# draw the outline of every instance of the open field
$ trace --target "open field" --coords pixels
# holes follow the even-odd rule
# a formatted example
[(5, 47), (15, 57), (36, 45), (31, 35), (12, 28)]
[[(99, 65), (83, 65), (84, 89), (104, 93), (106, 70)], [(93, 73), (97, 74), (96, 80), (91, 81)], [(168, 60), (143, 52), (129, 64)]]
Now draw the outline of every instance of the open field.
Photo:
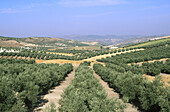
[(8, 40), (4, 41), (0, 39), (0, 46), (5, 47), (19, 47), (20, 46), (20, 42), (19, 44), (16, 40)]

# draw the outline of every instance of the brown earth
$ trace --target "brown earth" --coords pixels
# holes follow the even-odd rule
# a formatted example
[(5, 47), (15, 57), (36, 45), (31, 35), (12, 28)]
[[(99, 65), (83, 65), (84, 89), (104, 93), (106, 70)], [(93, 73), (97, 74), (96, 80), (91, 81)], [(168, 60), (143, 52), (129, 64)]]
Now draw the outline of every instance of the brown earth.
[(5, 41), (0, 39), (0, 46), (5, 47), (17, 47), (21, 46), (20, 43), (19, 43), (15, 40), (9, 40)]

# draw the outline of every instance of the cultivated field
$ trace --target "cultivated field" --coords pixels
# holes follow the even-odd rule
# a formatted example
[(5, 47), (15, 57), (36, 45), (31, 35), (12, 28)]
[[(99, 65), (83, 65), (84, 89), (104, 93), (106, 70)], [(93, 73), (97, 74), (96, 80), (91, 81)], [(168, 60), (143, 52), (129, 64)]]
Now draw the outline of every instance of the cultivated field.
[[(160, 112), (158, 111), (166, 112), (170, 111), (169, 98), (170, 76), (170, 49), (170, 40), (163, 39), (158, 41), (158, 40), (140, 44), (138, 46), (145, 46), (142, 48), (135, 48), (131, 49), (121, 48), (113, 50), (109, 50), (98, 46), (72, 47), (68, 48), (76, 50), (67, 50), (63, 49), (50, 51), (48, 48), (37, 48), (25, 49), (13, 48), (13, 49), (1, 48), (0, 59), (0, 100), (0, 111), (5, 112), (25, 112), (29, 111), (42, 112), (77, 112), (81, 111), (94, 112), (113, 112), (111, 111), (120, 112)], [(38, 38), (28, 38), (28, 40), (23, 40), (34, 43), (36, 42), (40, 44)], [(51, 39), (47, 38), (48, 42), (52, 43)], [(9, 51), (4, 53), (3, 49), (7, 49)], [(45, 37), (40, 39), (46, 42)], [(20, 52), (12, 52), (12, 50), (18, 51)]]
[(164, 38), (159, 40), (151, 41), (145, 42), (140, 44), (134, 45), (132, 45), (126, 48), (134, 48), (143, 47), (149, 45), (159, 44), (159, 43), (163, 42), (170, 41), (170, 36), (166, 36), (164, 40)]
[(75, 65), (79, 64), (78, 65), (83, 62), (85, 61), (92, 62), (92, 65), (97, 62), (95, 61), (98, 59), (100, 59), (108, 57), (115, 56), (117, 54), (127, 53), (136, 51), (145, 50), (143, 49), (135, 49), (137, 50), (132, 50), (118, 53), (108, 54), (97, 56), (91, 58), (80, 60), (81, 61), (67, 60), (58, 59), (50, 60), (36, 60), (36, 63), (40, 63), (38, 64), (43, 63), (57, 63), (61, 64), (68, 63), (77, 64)]

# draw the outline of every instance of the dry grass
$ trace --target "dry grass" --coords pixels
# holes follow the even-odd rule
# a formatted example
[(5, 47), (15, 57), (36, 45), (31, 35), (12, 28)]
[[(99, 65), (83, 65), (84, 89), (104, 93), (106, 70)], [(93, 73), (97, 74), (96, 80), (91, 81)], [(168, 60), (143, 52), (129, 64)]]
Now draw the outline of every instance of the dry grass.
[(36, 63), (40, 63), (38, 64), (43, 63), (47, 63), (45, 64), (50, 63), (54, 63), (63, 64), (67, 63), (78, 64), (82, 63), (84, 61), (80, 61), (68, 60), (58, 59), (55, 59), (51, 60), (36, 60)]
[(127, 65), (137, 64), (141, 66), (142, 64), (143, 63), (147, 63), (145, 62), (152, 63), (156, 61), (163, 61), (164, 64), (166, 60), (170, 59), (170, 58), (162, 58), (164, 59), (154, 60), (147, 61), (135, 63), (130, 63)]
[[(170, 83), (170, 75), (166, 74), (168, 75), (161, 75), (161, 81), (162, 81), (166, 84), (164, 85), (170, 86), (169, 81)], [(155, 78), (156, 77), (144, 74), (143, 76), (147, 78), (149, 81), (153, 81)]]
[(0, 40), (0, 46), (5, 47), (17, 47), (21, 46), (20, 43), (19, 43), (15, 40), (10, 40), (6, 41)]
[[(166, 74), (164, 75), (163, 76), (161, 72), (160, 76), (161, 74), (161, 79), (164, 83), (165, 81), (165, 85), (170, 86), (169, 81), (170, 83), (170, 75)], [(170, 58), (163, 58), (164, 59), (156, 60), (146, 61), (146, 62), (152, 63), (156, 61), (163, 61), (165, 63), (166, 60), (169, 59), (170, 59)], [(144, 74), (143, 76), (147, 78), (148, 78), (148, 80), (152, 81), (156, 78), (153, 76), (152, 76)], [(137, 64), (141, 66), (143, 65), (141, 64), (145, 62), (141, 62), (137, 63), (130, 63), (127, 65), (135, 64)]]
[(71, 56), (75, 56), (73, 54), (63, 53), (50, 52), (45, 52), (48, 54), (53, 54), (60, 55)]
[[(36, 60), (36, 63), (59, 63), (57, 64), (71, 63), (74, 65), (76, 65), (84, 62), (85, 61), (92, 62), (92, 66), (94, 63), (100, 63), (100, 62), (95, 61), (98, 59), (99, 59), (113, 56), (117, 54), (125, 53), (130, 52), (139, 51), (140, 50), (144, 50), (142, 49), (136, 49), (138, 50), (134, 50), (122, 52), (118, 53), (108, 54), (97, 56), (87, 59), (77, 61), (73, 60), (66, 60), (60, 59), (46, 60)], [(105, 65), (106, 64), (102, 63), (101, 64)]]

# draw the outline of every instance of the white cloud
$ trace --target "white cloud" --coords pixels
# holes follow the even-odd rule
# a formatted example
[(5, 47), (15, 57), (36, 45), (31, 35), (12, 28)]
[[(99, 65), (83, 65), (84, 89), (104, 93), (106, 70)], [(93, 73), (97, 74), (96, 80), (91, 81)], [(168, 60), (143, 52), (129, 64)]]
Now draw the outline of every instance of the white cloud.
[(124, 4), (128, 2), (124, 0), (62, 0), (59, 2), (56, 3), (62, 6), (69, 7), (85, 7), (100, 6), (112, 6), (113, 5)]
[(32, 12), (34, 7), (36, 6), (32, 4), (27, 6), (16, 8), (4, 8), (0, 9), (0, 13), (5, 13), (3, 14), (10, 13), (23, 13)]

